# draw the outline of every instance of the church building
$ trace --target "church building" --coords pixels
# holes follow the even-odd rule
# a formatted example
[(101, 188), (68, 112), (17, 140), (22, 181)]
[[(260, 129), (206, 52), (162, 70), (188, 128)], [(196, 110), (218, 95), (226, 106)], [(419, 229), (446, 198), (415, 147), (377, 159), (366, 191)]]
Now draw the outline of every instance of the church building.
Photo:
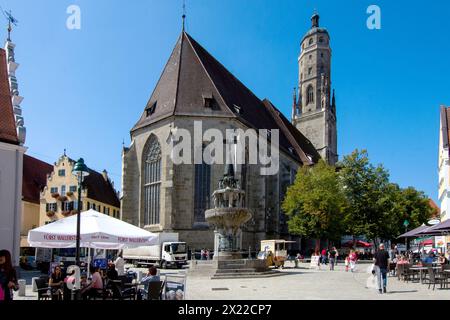
[[(235, 164), (235, 175), (246, 194), (246, 206), (252, 211), (253, 217), (243, 228), (242, 250), (259, 250), (260, 240), (271, 238), (295, 239), (288, 234), (287, 220), (280, 207), (288, 186), (293, 183), (298, 169), (302, 165), (311, 166), (318, 162), (322, 156), (333, 164), (336, 159), (336, 142), (334, 104), (329, 101), (330, 52), (328, 44), (329, 39), (326, 31), (319, 31), (317, 24), (301, 43), (309, 43), (310, 38), (318, 41), (321, 36), (326, 43), (315, 49), (308, 49), (317, 65), (315, 74), (323, 68), (323, 72), (314, 78), (310, 76), (299, 82), (306, 93), (312, 85), (315, 99), (324, 99), (323, 105), (311, 102), (303, 104), (295, 99), (295, 112), (293, 122), (289, 121), (268, 99), (261, 100), (188, 34), (183, 30), (141, 116), (131, 131), (131, 145), (123, 149), (121, 219), (154, 232), (178, 232), (180, 240), (187, 242), (191, 249), (213, 248), (214, 238), (213, 230), (205, 220), (205, 210), (212, 207), (212, 194), (223, 176), (224, 164), (174, 164), (171, 157), (170, 139), (174, 130), (182, 128), (194, 135), (194, 121), (201, 121), (203, 130), (214, 128), (220, 130), (224, 136), (227, 129), (257, 129), (279, 130), (279, 172), (273, 175), (260, 175), (261, 164)], [(334, 131), (334, 136), (328, 139), (325, 148), (317, 152), (316, 148), (324, 142), (322, 138), (329, 137), (325, 130)], [(301, 58), (300, 62), (315, 67), (307, 58)], [(308, 138), (297, 129), (307, 128)], [(197, 153), (195, 143), (191, 154)], [(317, 115), (306, 118), (308, 113)]]

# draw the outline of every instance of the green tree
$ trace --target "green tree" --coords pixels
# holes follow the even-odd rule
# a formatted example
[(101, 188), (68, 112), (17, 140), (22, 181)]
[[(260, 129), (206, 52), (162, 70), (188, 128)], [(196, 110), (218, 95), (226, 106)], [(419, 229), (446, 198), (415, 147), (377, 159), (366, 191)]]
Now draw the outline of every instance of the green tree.
[(389, 181), (389, 172), (380, 165), (374, 167), (370, 162), (366, 150), (356, 150), (349, 155), (345, 157), (339, 165), (340, 169), (339, 174), (348, 203), (345, 214), (345, 224), (347, 233), (356, 236), (365, 235), (368, 239), (376, 241), (377, 237), (386, 233), (386, 219), (389, 215), (392, 204), (392, 198), (385, 196), (391, 193)]
[(403, 224), (406, 219), (409, 223), (408, 230), (416, 228), (430, 220), (437, 212), (434, 208), (430, 206), (430, 199), (421, 191), (419, 191), (412, 187), (401, 189), (395, 184), (396, 193), (395, 193), (388, 221), (388, 233), (384, 235), (384, 239), (394, 240), (401, 234), (405, 232), (405, 227)]
[(338, 176), (334, 167), (327, 165), (322, 159), (318, 164), (313, 167), (302, 167), (298, 172), (294, 184), (289, 187), (281, 207), (289, 218), (288, 222), (288, 226), (290, 233), (310, 238), (316, 239), (316, 250), (320, 244), (320, 239), (338, 239), (342, 234), (342, 230), (341, 226), (343, 219), (343, 209), (345, 205), (345, 197), (342, 191)]
[(409, 229), (417, 227), (429, 220), (435, 211), (429, 204), (429, 200), (423, 192), (418, 191), (412, 187), (402, 189), (396, 184), (389, 182), (389, 172), (380, 165), (375, 166), (370, 163), (366, 149), (361, 151), (356, 150), (351, 154), (346, 156), (340, 164), (339, 174), (348, 204), (345, 213), (345, 225), (347, 233), (356, 236), (363, 235), (376, 242), (378, 238), (385, 240), (395, 240), (404, 230), (403, 221), (408, 220), (410, 224)]

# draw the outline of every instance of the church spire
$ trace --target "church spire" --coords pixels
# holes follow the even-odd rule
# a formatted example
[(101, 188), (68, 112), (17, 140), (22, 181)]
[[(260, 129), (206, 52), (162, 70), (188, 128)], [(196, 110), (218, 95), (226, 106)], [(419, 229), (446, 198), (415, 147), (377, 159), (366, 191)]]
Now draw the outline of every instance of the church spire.
[(17, 79), (15, 73), (19, 65), (15, 60), (15, 44), (11, 41), (11, 37), (12, 25), (17, 26), (18, 21), (11, 15), (11, 12), (3, 11), (8, 21), (8, 37), (5, 46), (7, 64), (8, 76), (10, 87), (11, 92), (13, 109), (16, 125), (17, 134), (20, 144), (23, 145), (25, 144), (26, 134), (26, 129), (24, 125), (24, 119), (22, 114), (22, 110), (20, 105), (23, 99), (24, 98), (20, 96)]

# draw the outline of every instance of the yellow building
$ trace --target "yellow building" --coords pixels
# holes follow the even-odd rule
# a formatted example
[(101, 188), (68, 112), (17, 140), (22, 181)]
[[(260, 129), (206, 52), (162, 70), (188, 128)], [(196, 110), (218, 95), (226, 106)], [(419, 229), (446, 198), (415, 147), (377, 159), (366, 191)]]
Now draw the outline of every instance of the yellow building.
[[(40, 196), (40, 205), (39, 226), (46, 224), (71, 215), (77, 213), (78, 197), (78, 184), (77, 177), (71, 173), (76, 162), (63, 154), (53, 166), (53, 170), (47, 179), (46, 185)], [(81, 196), (82, 202), (81, 211), (92, 209), (113, 217), (120, 218), (120, 202), (117, 193), (105, 170), (101, 173), (89, 169), (89, 175), (84, 180), (82, 184), (82, 191)]]
[(21, 255), (33, 255), (34, 249), (27, 253), (28, 244), (27, 237), (28, 231), (39, 226), (40, 216), (40, 195), (46, 185), (48, 175), (53, 171), (53, 166), (47, 163), (32, 157), (25, 154), (23, 158), (22, 198), (21, 204), (22, 208), (21, 225), (20, 231), (21, 239), (20, 243), (21, 251)]

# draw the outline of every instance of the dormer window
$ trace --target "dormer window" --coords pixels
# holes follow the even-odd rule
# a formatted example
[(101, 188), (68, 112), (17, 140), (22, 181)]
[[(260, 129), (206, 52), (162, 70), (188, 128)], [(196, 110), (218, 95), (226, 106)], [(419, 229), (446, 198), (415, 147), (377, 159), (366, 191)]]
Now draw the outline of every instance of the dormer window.
[(294, 152), (294, 148), (292, 147), (290, 147), (288, 148), (290, 153), (293, 154)]
[(215, 101), (212, 95), (213, 94), (203, 94), (203, 105), (205, 108), (209, 108), (212, 109)]
[(235, 104), (233, 106), (235, 110), (235, 112), (240, 114), (241, 112), (242, 114), (242, 108), (239, 106)]
[(156, 100), (151, 106), (146, 109), (146, 116), (148, 117), (150, 116), (155, 112), (157, 103)]

